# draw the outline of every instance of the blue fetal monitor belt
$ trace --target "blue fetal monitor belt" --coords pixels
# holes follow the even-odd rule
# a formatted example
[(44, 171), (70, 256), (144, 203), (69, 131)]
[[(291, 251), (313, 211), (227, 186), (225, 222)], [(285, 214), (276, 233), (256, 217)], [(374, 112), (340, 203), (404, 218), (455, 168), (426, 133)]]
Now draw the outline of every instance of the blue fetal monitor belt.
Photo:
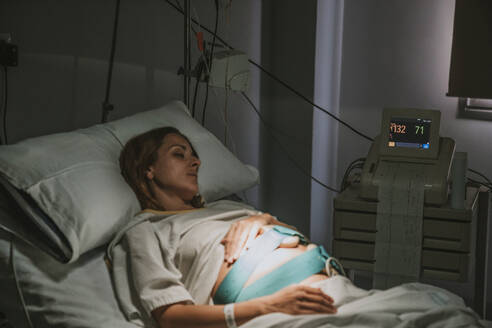
[[(243, 288), (248, 279), (258, 265), (267, 255), (275, 250), (281, 243), (284, 238), (288, 236), (298, 236), (302, 244), (307, 244), (307, 240), (303, 235), (296, 231), (282, 226), (275, 226), (257, 238), (250, 249), (249, 249), (237, 260), (220, 285), (213, 298), (215, 304), (224, 304), (244, 301), (258, 297), (271, 294), (291, 284), (298, 283), (312, 275), (318, 273), (325, 267), (325, 263), (330, 257), (323, 247), (319, 246), (304, 253), (292, 259), (254, 282), (247, 287)], [(337, 263), (332, 264), (336, 270), (341, 274), (343, 269), (339, 268)]]

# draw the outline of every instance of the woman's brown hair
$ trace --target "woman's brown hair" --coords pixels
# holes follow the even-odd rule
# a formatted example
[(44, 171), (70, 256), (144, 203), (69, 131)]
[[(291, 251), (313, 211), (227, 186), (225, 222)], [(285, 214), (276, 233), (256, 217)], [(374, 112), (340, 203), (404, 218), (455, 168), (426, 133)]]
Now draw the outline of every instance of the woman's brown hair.
[[(150, 187), (150, 182), (146, 177), (146, 171), (157, 159), (157, 152), (167, 134), (176, 134), (181, 136), (187, 140), (191, 147), (193, 154), (198, 157), (196, 152), (188, 138), (182, 134), (179, 130), (173, 127), (160, 127), (138, 135), (130, 139), (125, 145), (119, 157), (119, 161), (121, 173), (136, 195), (140, 204), (143, 209), (166, 210), (156, 199)], [(191, 203), (193, 207), (203, 207), (203, 202), (201, 196), (197, 195), (193, 199)]]

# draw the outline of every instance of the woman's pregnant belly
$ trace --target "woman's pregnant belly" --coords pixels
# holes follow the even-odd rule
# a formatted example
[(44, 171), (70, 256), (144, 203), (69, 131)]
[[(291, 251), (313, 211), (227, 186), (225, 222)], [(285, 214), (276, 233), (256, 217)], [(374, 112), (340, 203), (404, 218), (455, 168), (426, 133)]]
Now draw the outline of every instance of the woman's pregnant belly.
[[(301, 254), (316, 247), (315, 243), (307, 245), (298, 245), (297, 247), (289, 248), (278, 248), (266, 256), (255, 269), (249, 278), (245, 285), (245, 287), (249, 285), (288, 261)], [(219, 273), (212, 292), (212, 297), (214, 296), (216, 291), (228, 273), (232, 268), (232, 266), (226, 262), (223, 262), (220, 269)], [(313, 275), (302, 281), (301, 284), (309, 284), (321, 280), (326, 279), (329, 277), (323, 272)]]

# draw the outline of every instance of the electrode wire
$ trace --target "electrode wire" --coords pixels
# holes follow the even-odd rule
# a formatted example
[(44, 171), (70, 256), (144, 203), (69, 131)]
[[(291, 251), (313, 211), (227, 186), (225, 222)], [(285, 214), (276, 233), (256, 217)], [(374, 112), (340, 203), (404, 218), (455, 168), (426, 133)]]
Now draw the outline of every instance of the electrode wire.
[(4, 70), (4, 87), (3, 116), (3, 141), (0, 140), (1, 143), (6, 145), (8, 144), (7, 131), (7, 119), (8, 99), (8, 73), (7, 66), (3, 66)]
[(118, 23), (119, 19), (120, 7), (120, 0), (116, 0), (115, 14), (114, 19), (112, 39), (110, 52), (109, 65), (108, 69), (106, 85), (105, 96), (103, 103), (102, 123), (106, 123), (108, 119), (109, 112), (113, 110), (113, 105), (109, 103), (110, 93), (111, 89), (112, 75), (113, 70), (115, 53), (117, 42)]
[[(333, 192), (339, 193), (340, 191), (336, 189), (325, 184), (310, 174), (299, 164), (293, 158), (278, 139), (276, 138), (274, 134), (267, 129), (268, 133), (272, 138), (280, 147), (284, 151), (288, 158), (305, 176), (309, 177), (320, 185), (329, 190)], [(242, 95), (250, 105), (251, 107), (256, 113), (263, 124), (268, 127), (268, 123), (264, 119), (256, 106), (248, 96), (243, 92), (241, 92)]]

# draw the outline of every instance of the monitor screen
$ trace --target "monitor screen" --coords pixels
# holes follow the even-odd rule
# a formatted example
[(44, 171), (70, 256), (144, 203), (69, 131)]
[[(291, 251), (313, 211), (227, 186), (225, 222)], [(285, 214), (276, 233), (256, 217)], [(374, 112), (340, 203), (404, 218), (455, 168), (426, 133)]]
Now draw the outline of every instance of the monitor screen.
[(430, 137), (431, 119), (419, 118), (399, 118), (393, 117), (390, 119), (388, 141), (388, 147), (402, 148), (400, 147), (419, 149), (430, 149)]

